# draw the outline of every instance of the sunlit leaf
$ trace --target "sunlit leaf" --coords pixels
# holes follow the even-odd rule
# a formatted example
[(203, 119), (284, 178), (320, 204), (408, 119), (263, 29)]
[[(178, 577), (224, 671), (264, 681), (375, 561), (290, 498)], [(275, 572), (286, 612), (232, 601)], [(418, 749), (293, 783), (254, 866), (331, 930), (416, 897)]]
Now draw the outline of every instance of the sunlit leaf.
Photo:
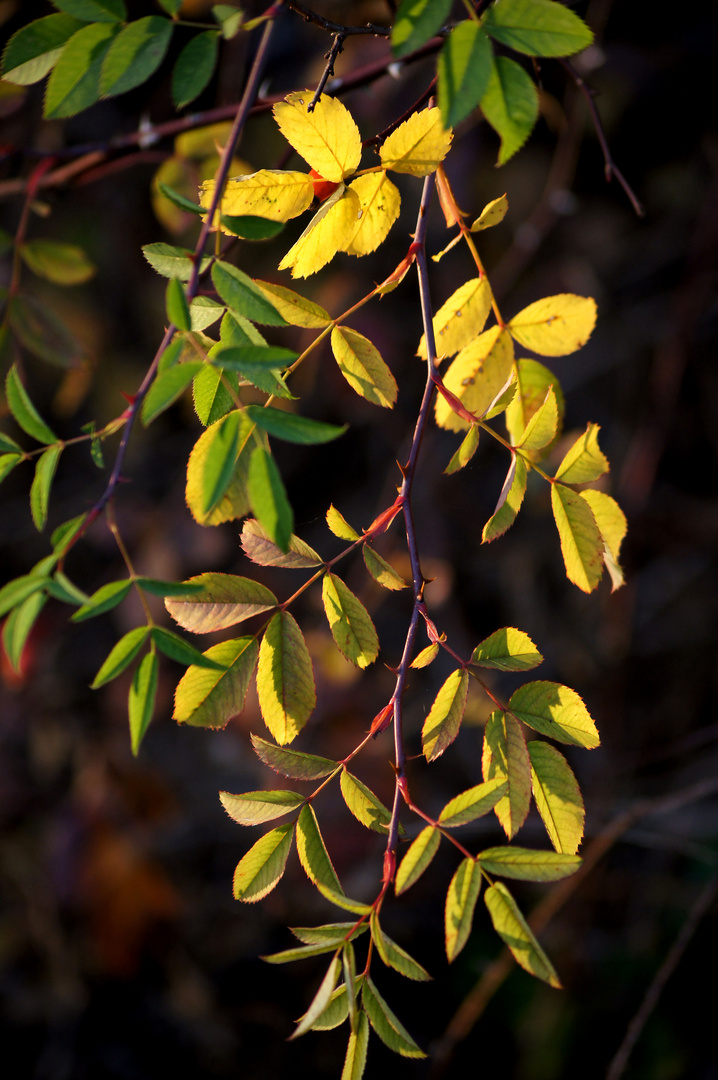
[(481, 231), (485, 229), (499, 224), (504, 218), (508, 210), (508, 200), (505, 194), (493, 200), (492, 200), (484, 207), (479, 216), (473, 223), (470, 228), (471, 232)]
[[(445, 373), (444, 382), (447, 389), (458, 398), (466, 409), (475, 416), (482, 417), (511, 378), (513, 369), (513, 347), (509, 333), (498, 326), (494, 326), (477, 337), (461, 351)], [(464, 431), (470, 427), (470, 423), (453, 411), (451, 406), (441, 394), (436, 397), (435, 412), (436, 422), (440, 427), (455, 431)]]
[(250, 509), (247, 486), (250, 455), (254, 444), (249, 442), (255, 426), (245, 412), (234, 410), (210, 425), (202, 434), (191, 451), (187, 468), (186, 500), (193, 517), (202, 525), (213, 525), (244, 516)]
[(612, 592), (624, 583), (623, 573), (619, 564), (620, 547), (627, 531), (627, 521), (625, 515), (616, 501), (606, 493), (593, 490), (580, 492), (581, 497), (589, 504), (605, 545), (603, 559), (612, 580)]
[(313, 91), (294, 92), (273, 107), (274, 117), (283, 135), (306, 162), (326, 180), (334, 182), (342, 181), (356, 170), (361, 158), (361, 136), (354, 120), (342, 102), (325, 94), (321, 95), (310, 113), (309, 106), (313, 98)]
[(454, 740), (458, 733), (464, 713), (468, 691), (469, 674), (465, 669), (457, 669), (446, 680), (437, 695), (422, 728), (422, 749), (427, 761), (432, 761), (439, 757)]
[(492, 51), (488, 37), (482, 27), (474, 20), (465, 20), (457, 25), (444, 43), (438, 60), (438, 99), (443, 124), (447, 128), (454, 127), (470, 113), (480, 102), (486, 90), (491, 72)]
[(420, 669), (429, 666), (434, 660), (438, 654), (440, 646), (436, 641), (419, 652), (410, 665), (413, 669)]
[(395, 892), (397, 896), (412, 886), (429, 866), (440, 846), (441, 834), (438, 829), (432, 826), (428, 826), (423, 829), (412, 843), (406, 852), (397, 871), (395, 882)]
[(341, 539), (353, 542), (360, 538), (358, 533), (353, 529), (338, 510), (331, 504), (326, 514), (326, 519), (328, 527), (333, 534)]
[(570, 354), (583, 346), (591, 335), (596, 321), (596, 304), (594, 299), (566, 293), (537, 300), (517, 314), (507, 325), (511, 335), (523, 346), (541, 355), (550, 356), (560, 356)]
[(291, 849), (295, 826), (295, 822), (289, 822), (269, 832), (256, 842), (238, 864), (235, 870), (233, 882), (233, 892), (235, 898), (244, 902), (253, 903), (260, 900), (275, 888), (284, 873), (288, 856)]
[[(441, 358), (453, 355), (467, 345), (482, 332), (491, 307), (492, 297), (489, 280), (485, 277), (469, 279), (456, 290), (434, 315), (433, 324), (437, 357)], [(426, 335), (422, 335), (418, 351), (419, 357), (426, 358)]]
[(471, 930), (476, 903), (481, 889), (482, 875), (478, 862), (466, 857), (460, 864), (451, 880), (447, 893), (445, 908), (445, 944), (448, 961), (452, 962), (465, 946)]
[(357, 195), (360, 205), (360, 215), (350, 243), (346, 249), (350, 255), (363, 256), (375, 250), (386, 238), (393, 224), (399, 216), (401, 199), (398, 190), (384, 171), (357, 177), (348, 188)]
[(391, 371), (372, 342), (361, 334), (347, 327), (335, 327), (331, 334), (331, 342), (332, 350), (340, 371), (348, 383), (358, 394), (374, 404), (390, 408), (394, 405), (398, 392), (397, 383)]
[(340, 780), (341, 792), (348, 809), (361, 824), (374, 831), (386, 834), (391, 817), (391, 813), (381, 802), (372, 791), (345, 768), (342, 768)]
[(322, 597), (325, 611), (335, 643), (345, 657), (358, 667), (364, 669), (375, 660), (379, 650), (379, 642), (372, 620), (363, 605), (339, 577), (328, 572), (323, 579)]
[(496, 932), (508, 947), (516, 960), (526, 971), (556, 988), (560, 988), (561, 984), (552, 964), (540, 946), (506, 886), (501, 881), (486, 889), (484, 899)]
[(293, 616), (288, 612), (280, 611), (271, 619), (260, 645), (257, 686), (260, 707), (264, 721), (277, 742), (282, 745), (290, 743), (303, 728), (315, 708), (316, 696), (311, 659), (302, 634)]
[(392, 48), (396, 56), (401, 57), (417, 49), (437, 33), (449, 16), (452, 6), (451, 0), (402, 0), (397, 10), (392, 33)]
[[(192, 257), (192, 252), (188, 249), (161, 242), (156, 242), (142, 246), (142, 253), (151, 266), (162, 276), (170, 278), (177, 278), (182, 281), (188, 281), (194, 269), (194, 263)], [(201, 266), (202, 272), (209, 264), (209, 259), (202, 259)]]
[(255, 280), (256, 284), (282, 316), (287, 324), (307, 328), (323, 328), (329, 325), (331, 320), (325, 309), (290, 289), (270, 282)]
[(482, 542), (490, 542), (503, 534), (513, 523), (521, 507), (527, 486), (527, 469), (524, 460), (517, 455), (513, 455), (511, 464), (494, 513), (484, 527), (482, 534)]
[(361, 215), (361, 205), (358, 197), (352, 189), (340, 186), (333, 196), (327, 199), (314, 216), (307, 227), (279, 264), (279, 269), (291, 269), (293, 277), (306, 277), (316, 272), (328, 263), (338, 251), (346, 251), (350, 245)]
[(149, 636), (150, 627), (145, 626), (134, 628), (126, 633), (115, 645), (99, 670), (91, 686), (92, 689), (96, 689), (115, 678), (124, 671), (136, 656)]
[(548, 386), (544, 400), (532, 414), (517, 445), (528, 452), (541, 450), (548, 446), (556, 437), (559, 424), (559, 409), (557, 399), (552, 386)]
[(438, 819), (441, 826), (445, 828), (453, 828), (469, 823), (490, 812), (502, 796), (506, 793), (508, 785), (506, 780), (499, 776), (469, 789), (450, 800), (442, 810)]
[(471, 425), (466, 435), (462, 441), (459, 447), (452, 457), (444, 471), (445, 475), (451, 475), (463, 468), (469, 463), (478, 449), (479, 441), (479, 429), (478, 425)]
[(529, 809), (531, 793), (531, 780), (530, 763), (525, 738), (520, 725), (512, 714), (497, 710), (491, 714), (485, 728), (482, 761), (482, 771), (485, 782), (494, 779), (505, 780), (508, 786), (506, 794), (497, 802), (494, 808), (497, 817), (509, 840), (515, 835), (525, 820)]
[(563, 4), (548, 0), (500, 0), (489, 7), (484, 18), (484, 25), (491, 37), (512, 49), (531, 56), (552, 57), (569, 56), (586, 48), (593, 40), (593, 33), (582, 19)]
[(231, 718), (240, 714), (243, 708), (248, 688), (257, 663), (258, 647), (254, 638), (246, 637), (222, 642), (209, 648), (203, 655), (208, 659), (222, 665), (225, 670), (217, 670), (193, 665), (188, 667), (175, 689), (173, 720), (198, 727), (224, 728)]
[(319, 988), (307, 1011), (289, 1039), (297, 1038), (311, 1029), (314, 1023), (326, 1008), (336, 985), (341, 969), (340, 957), (335, 956), (332, 960)]
[(250, 518), (244, 521), (241, 538), (241, 544), (244, 552), (256, 565), (299, 569), (316, 568), (323, 565), (323, 560), (311, 547), (294, 534), (290, 538), (286, 553), (269, 538), (266, 531), (258, 521)]
[(585, 813), (581, 792), (575, 777), (567, 761), (556, 748), (540, 740), (532, 740), (528, 745), (532, 774), (532, 785), (535, 802), (549, 837), (556, 851), (575, 855), (583, 836)]
[(380, 157), (383, 168), (416, 176), (425, 176), (435, 171), (448, 153), (454, 134), (449, 130), (445, 130), (442, 124), (440, 110), (436, 108), (430, 108), (414, 113), (395, 130), (383, 143), (380, 150)]
[(239, 824), (248, 825), (256, 825), (283, 816), (290, 811), (299, 807), (305, 802), (305, 798), (294, 791), (273, 790), (249, 792), (241, 794), (233, 794), (226, 792), (220, 792), (220, 800), (228, 815)]
[(561, 483), (551, 483), (552, 510), (558, 531), (567, 578), (588, 594), (597, 586), (602, 575), (604, 546), (602, 537), (590, 506), (578, 493)]
[(371, 979), (367, 974), (362, 985), (362, 1003), (371, 1024), (379, 1037), (390, 1049), (404, 1057), (417, 1059), (427, 1057), (404, 1027), (379, 993)]
[(321, 779), (338, 768), (338, 763), (333, 760), (274, 745), (255, 735), (251, 735), (253, 748), (263, 763), (282, 775), (292, 779), (309, 780)]
[(427, 971), (403, 949), (383, 932), (375, 909), (371, 916), (371, 925), (372, 937), (381, 958), (386, 965), (398, 971), (407, 978), (416, 981), (427, 981), (432, 978)]
[(297, 848), (301, 864), (311, 882), (326, 895), (327, 892), (334, 895), (343, 896), (343, 891), (321, 835), (313, 808), (309, 805), (305, 805), (300, 812), (297, 827)]
[(590, 749), (597, 747), (600, 741), (595, 725), (580, 696), (569, 687), (551, 681), (536, 681), (525, 684), (512, 695), (508, 707), (516, 717), (541, 734), (562, 742)]
[(363, 558), (368, 571), (378, 584), (391, 591), (396, 591), (408, 587), (406, 582), (391, 565), (374, 551), (369, 544), (365, 543), (362, 547)]
[(362, 1011), (359, 1013), (356, 1031), (351, 1031), (340, 1080), (362, 1080), (365, 1068), (369, 1034), (369, 1023), (366, 1013)]
[(598, 424), (589, 424), (586, 431), (571, 447), (562, 460), (555, 475), (556, 479), (568, 484), (583, 484), (594, 480), (609, 471), (609, 462), (598, 446), (598, 435), (600, 428)]
[(13, 608), (24, 602), (27, 598), (35, 593), (43, 590), (49, 582), (48, 576), (42, 575), (28, 574), (15, 579), (9, 582), (0, 589), (0, 618)]
[[(47, 597), (43, 592), (37, 591), (20, 602), (11, 612), (5, 621), (2, 632), (2, 641), (5, 652), (12, 668), (17, 672), (21, 670), (24, 649), (30, 634), (47, 601)], [(42, 582), (47, 585), (51, 583)]]
[(507, 846), (486, 849), (478, 854), (477, 858), (482, 868), (492, 875), (514, 879), (547, 882), (560, 880), (576, 872), (582, 861), (577, 855)]
[[(228, 216), (255, 215), (271, 221), (285, 222), (301, 214), (311, 205), (314, 195), (311, 179), (306, 173), (277, 170), (261, 170), (254, 173), (231, 178), (227, 182), (220, 204), (220, 213)], [(210, 207), (216, 185), (214, 180), (207, 180), (201, 185), (200, 194), (201, 206), (206, 209)], [(215, 218), (215, 227), (219, 224)]]
[(486, 118), (502, 140), (497, 164), (502, 165), (525, 143), (537, 120), (539, 108), (538, 95), (535, 84), (525, 70), (513, 60), (502, 56), (494, 58), (487, 88), (481, 100), (481, 108)]
[(507, 627), (496, 631), (477, 646), (471, 657), (471, 662), (480, 666), (506, 671), (520, 671), (529, 670), (542, 663), (543, 657), (527, 634), (515, 628)]

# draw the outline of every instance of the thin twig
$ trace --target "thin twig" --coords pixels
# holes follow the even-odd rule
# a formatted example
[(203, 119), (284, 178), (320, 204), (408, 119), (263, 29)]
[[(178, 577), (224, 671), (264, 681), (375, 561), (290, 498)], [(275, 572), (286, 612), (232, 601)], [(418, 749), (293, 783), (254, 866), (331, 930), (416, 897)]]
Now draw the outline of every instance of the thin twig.
[(334, 76), (334, 66), (337, 56), (342, 52), (345, 35), (343, 32), (338, 32), (334, 36), (330, 50), (326, 55), (327, 63), (325, 67), (307, 111), (312, 112), (321, 95), (330, 76)]
[(359, 35), (369, 35), (387, 37), (391, 35), (391, 27), (384, 27), (369, 23), (359, 26), (348, 26), (336, 23), (310, 10), (296, 0), (287, 0), (287, 7), (302, 16), (304, 20), (318, 26), (332, 35), (342, 35), (343, 37)]

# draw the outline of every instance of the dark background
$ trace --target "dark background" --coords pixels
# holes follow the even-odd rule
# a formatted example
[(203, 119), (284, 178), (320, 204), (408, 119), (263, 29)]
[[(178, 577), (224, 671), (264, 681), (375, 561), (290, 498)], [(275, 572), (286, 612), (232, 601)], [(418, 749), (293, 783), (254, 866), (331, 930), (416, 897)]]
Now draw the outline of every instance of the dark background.
[[(558, 63), (542, 66), (542, 117), (527, 147), (499, 171), (495, 134), (476, 117), (460, 126), (447, 167), (461, 205), (472, 215), (506, 190), (511, 210), (503, 225), (479, 236), (480, 250), (504, 312), (511, 314), (541, 296), (569, 291), (597, 297), (598, 327), (582, 352), (552, 363), (567, 395), (567, 432), (596, 420), (612, 469), (609, 488), (627, 511), (626, 586), (612, 596), (606, 581), (588, 598), (565, 581), (545, 484), (532, 485), (515, 528), (488, 548), (480, 544), (481, 529), (494, 507), (508, 462), (486, 437), (468, 469), (443, 478), (457, 438), (431, 427), (423, 447), (414, 505), (431, 614), (463, 655), (497, 626), (515, 625), (528, 632), (547, 658), (537, 677), (566, 682), (583, 696), (602, 733), (601, 749), (568, 754), (586, 796), (588, 872), (540, 936), (566, 987), (557, 993), (514, 967), (479, 1017), (474, 1009), (454, 1046), (446, 1027), (478, 980), (485, 989), (500, 947), (480, 903), (471, 940), (451, 968), (442, 953), (443, 897), (457, 860), (444, 848), (418, 886), (386, 908), (387, 930), (430, 969), (435, 982), (418, 986), (387, 973), (379, 988), (435, 1063), (397, 1059), (372, 1036), (367, 1076), (421, 1077), (496, 1072), (522, 1080), (604, 1077), (632, 1018), (681, 934), (677, 965), (637, 1042), (624, 1075), (641, 1080), (716, 1077), (714, 972), (718, 930), (713, 888), (718, 860), (716, 669), (716, 445), (718, 390), (715, 355), (718, 165), (714, 80), (717, 8), (705, 0), (660, 19), (648, 6), (599, 0), (577, 7), (599, 34), (580, 69), (593, 87), (613, 157), (647, 210), (639, 219), (616, 181), (605, 183), (602, 154), (585, 104)], [(45, 608), (23, 676), (4, 670), (0, 701), (0, 993), (4, 1058), (14, 1076), (45, 1080), (152, 1080), (160, 1076), (260, 1080), (301, 1075), (340, 1076), (345, 1030), (285, 1042), (322, 976), (322, 960), (276, 968), (257, 957), (292, 944), (287, 925), (311, 925), (338, 917), (307, 884), (294, 856), (280, 886), (260, 905), (240, 905), (231, 898), (232, 869), (254, 838), (224, 815), (216, 794), (277, 784), (250, 751), (249, 732), (265, 733), (255, 701), (222, 733), (179, 728), (170, 720), (179, 667), (163, 662), (155, 719), (137, 760), (130, 753), (126, 714), (127, 677), (94, 694), (87, 687), (116, 638), (143, 617), (130, 599), (111, 615), (74, 627), (59, 603)], [(44, 416), (67, 438), (92, 418), (109, 421), (139, 384), (163, 331), (163, 285), (141, 257), (140, 245), (161, 239), (193, 245), (192, 230), (173, 239), (156, 220), (148, 197), (153, 172), (173, 150), (169, 140), (43, 196), (49, 216), (33, 216), (29, 234), (83, 243), (99, 267), (94, 281), (67, 291), (22, 278), (66, 319), (84, 344), (85, 362), (68, 371), (26, 358), (27, 381)], [(420, 334), (416, 284), (409, 278), (398, 292), (365, 308), (351, 323), (378, 345), (401, 385), (396, 410), (381, 414), (351, 393), (325, 350), (302, 369), (298, 382), (305, 414), (353, 425), (342, 441), (317, 450), (277, 449), (301, 536), (327, 557), (341, 549), (322, 521), (331, 501), (359, 528), (391, 501), (424, 383), (414, 352)], [(140, 572), (171, 579), (210, 569), (249, 574), (234, 525), (202, 530), (184, 506), (184, 466), (198, 429), (188, 401), (135, 434), (116, 506), (119, 525)], [(359, 678), (335, 651), (314, 592), (295, 611), (312, 647), (321, 702), (300, 747), (336, 758), (349, 752), (391, 692), (392, 676), (380, 663)], [(6, 104), (2, 142), (47, 152), (133, 130), (143, 112), (157, 122), (172, 117), (166, 63), (146, 87), (64, 123), (41, 121), (41, 87), (32, 88), (18, 110)], [(414, 225), (419, 183), (402, 177), (403, 214), (380, 253), (358, 261), (339, 255), (306, 290), (334, 313), (347, 309), (403, 257)], [(459, 741), (434, 767), (411, 766), (412, 793), (430, 811), (481, 778), (481, 727), (488, 710), (475, 692)], [(328, 846), (348, 893), (372, 898), (380, 870), (382, 839), (362, 832), (331, 791), (318, 807)], [(330, 39), (287, 13), (268, 64), (268, 94), (316, 84)], [(432, 77), (429, 60), (345, 96), (365, 136), (373, 135), (412, 104)], [(29, 473), (18, 470), (2, 487), (3, 580), (24, 572), (48, 551), (27, 512)], [(51, 501), (50, 527), (88, 508), (106, 482), (82, 447), (64, 454)], [(375, 589), (357, 562), (345, 564), (345, 579), (373, 612), (387, 665), (398, 663), (410, 602)], [(124, 574), (112, 537), (98, 524), (68, 562), (67, 572), (88, 592)], [(238, 100), (246, 56), (244, 40), (228, 45), (220, 73), (196, 105), (206, 109)], [(281, 165), (282, 142), (267, 114), (250, 121), (239, 152), (256, 168)], [(424, 716), (450, 667), (439, 661), (413, 679), (406, 704), (411, 754)], [(360, 757), (356, 772), (386, 801), (393, 787), (387, 735)], [(436, 307), (472, 272), (459, 248), (430, 271)], [(254, 275), (275, 278), (284, 238), (245, 249), (239, 263)], [(384, 41), (348, 40), (337, 74), (385, 56)], [(388, 17), (380, 3), (322, 5), (323, 13), (355, 23)], [(50, 10), (42, 3), (0, 3), (3, 34)], [(267, 571), (260, 579), (286, 597), (302, 579), (293, 572)], [(0, 181), (28, 173), (35, 157), (6, 153)], [(494, 820), (484, 819), (466, 843), (501, 843)], [(551, 888), (516, 886), (518, 901), (529, 912)], [(380, 548), (399, 565), (405, 557), (396, 528)], [(433, 212), (429, 242), (434, 251), (447, 242), (440, 214)], [(22, 203), (6, 198), (1, 223), (13, 233)], [(545, 845), (539, 822), (531, 817), (518, 842)], [(134, 16), (157, 10), (138, 2)]]

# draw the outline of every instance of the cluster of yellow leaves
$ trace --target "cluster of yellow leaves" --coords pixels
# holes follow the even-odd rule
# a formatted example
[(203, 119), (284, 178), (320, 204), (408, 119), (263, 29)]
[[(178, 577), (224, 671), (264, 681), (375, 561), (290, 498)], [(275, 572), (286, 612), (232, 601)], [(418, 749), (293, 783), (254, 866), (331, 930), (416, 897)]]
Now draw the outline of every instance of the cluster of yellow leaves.
[[(332, 195), (326, 200), (280, 264), (280, 269), (291, 269), (293, 277), (305, 277), (318, 271), (339, 251), (360, 257), (373, 251), (384, 241), (400, 211), (400, 193), (387, 175), (388, 170), (420, 177), (435, 171), (448, 152), (453, 134), (443, 129), (438, 107), (415, 113), (387, 138), (380, 149), (380, 165), (365, 170), (348, 183), (360, 164), (362, 149), (360, 132), (348, 109), (338, 100), (322, 94), (311, 112), (312, 91), (293, 93), (274, 107), (274, 117), (284, 137), (308, 164), (315, 175), (294, 171), (264, 170), (229, 180), (219, 208), (224, 215), (253, 215), (284, 223), (306, 211), (314, 199), (316, 178), (338, 185)], [(201, 186), (201, 205), (209, 207), (216, 183), (210, 179)]]

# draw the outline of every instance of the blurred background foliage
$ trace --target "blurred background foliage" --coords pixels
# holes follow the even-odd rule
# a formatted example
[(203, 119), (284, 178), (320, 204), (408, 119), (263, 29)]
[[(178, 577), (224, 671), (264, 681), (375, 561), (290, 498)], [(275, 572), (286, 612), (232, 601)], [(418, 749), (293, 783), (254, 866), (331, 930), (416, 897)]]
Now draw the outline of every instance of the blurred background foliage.
[[(461, 124), (447, 166), (460, 205), (471, 214), (506, 191), (511, 209), (503, 225), (480, 235), (480, 249), (503, 310), (510, 315), (540, 296), (568, 291), (597, 297), (598, 327), (583, 351), (555, 363), (567, 397), (567, 433), (597, 420), (612, 468), (609, 485), (629, 516), (624, 589), (587, 597), (565, 581), (545, 486), (529, 486), (526, 508), (505, 538), (483, 548), (479, 537), (501, 488), (506, 456), (486, 438), (468, 469), (443, 478), (457, 438), (432, 427), (424, 446), (414, 503), (430, 610), (463, 654), (499, 625), (527, 630), (547, 659), (540, 676), (575, 686), (599, 724), (603, 748), (570, 757), (588, 804), (585, 853), (602, 854), (540, 936), (566, 987), (556, 993), (515, 968), (493, 994), (497, 941), (481, 912), (467, 949), (450, 969), (442, 953), (443, 895), (454, 864), (448, 853), (387, 915), (387, 930), (429, 968), (436, 981), (386, 994), (434, 1061), (405, 1062), (372, 1041), (368, 1076), (433, 1077), (490, 1072), (525, 1080), (604, 1077), (633, 1016), (683, 928), (695, 929), (632, 1054), (625, 1075), (640, 1080), (717, 1077), (712, 980), (718, 933), (713, 887), (718, 864), (718, 718), (716, 714), (718, 575), (716, 296), (718, 261), (718, 138), (713, 101), (718, 7), (706, 0), (664, 17), (642, 5), (595, 0), (577, 6), (598, 37), (576, 64), (593, 88), (614, 158), (647, 209), (639, 220), (617, 183), (605, 184), (602, 155), (584, 101), (555, 62), (542, 67), (541, 121), (528, 146), (497, 171), (497, 137), (479, 117)], [(257, 956), (290, 945), (287, 927), (332, 917), (293, 860), (281, 886), (258, 906), (240, 906), (231, 896), (232, 869), (252, 838), (225, 816), (216, 794), (275, 784), (251, 752), (248, 733), (264, 729), (255, 701), (222, 733), (179, 728), (169, 719), (179, 668), (163, 661), (157, 715), (137, 761), (130, 756), (124, 678), (93, 694), (87, 687), (113, 642), (139, 618), (131, 599), (109, 616), (71, 628), (60, 604), (47, 605), (20, 676), (3, 667), (0, 691), (0, 985), (4, 1057), (14, 1075), (40, 1080), (155, 1080), (159, 1076), (276, 1080), (298, 1074), (339, 1077), (345, 1037), (341, 1031), (285, 1042), (320, 978), (320, 962), (270, 969)], [(212, 146), (190, 135), (109, 155), (65, 185), (40, 191), (28, 234), (82, 244), (98, 269), (92, 281), (63, 290), (25, 273), (29, 290), (63, 318), (80, 346), (65, 367), (24, 356), (33, 398), (62, 437), (113, 418), (139, 384), (162, 334), (165, 286), (143, 259), (140, 245), (161, 239), (192, 246), (195, 226), (157, 201), (156, 170), (192, 187), (212, 170)], [(408, 445), (424, 380), (414, 354), (421, 334), (415, 284), (408, 279), (399, 291), (363, 309), (352, 324), (376, 343), (400, 383), (399, 402), (388, 416), (353, 395), (324, 350), (298, 374), (307, 414), (351, 426), (340, 447), (276, 449), (303, 538), (327, 556), (340, 549), (322, 520), (330, 500), (359, 528), (391, 499), (395, 461)], [(236, 524), (202, 530), (184, 505), (184, 466), (198, 428), (188, 399), (134, 436), (115, 512), (140, 574), (176, 579), (209, 569), (247, 573)], [(41, 120), (41, 88), (1, 88), (0, 225), (13, 234), (22, 205), (13, 185), (44, 155), (136, 130), (140, 118), (172, 119), (167, 61), (147, 85), (64, 122)], [(392, 676), (380, 664), (360, 676), (334, 648), (314, 591), (297, 613), (314, 654), (320, 701), (302, 748), (338, 758), (357, 742), (386, 697)], [(401, 176), (402, 216), (379, 253), (358, 261), (341, 255), (308, 286), (313, 299), (336, 313), (353, 303), (403, 257), (415, 218), (419, 184)], [(330, 41), (318, 28), (286, 13), (275, 37), (264, 94), (315, 85)], [(430, 769), (416, 763), (412, 793), (429, 810), (479, 779), (483, 704), (477, 699), (457, 745)], [(382, 129), (415, 101), (432, 76), (429, 58), (345, 95), (365, 138)], [(383, 842), (355, 826), (331, 793), (318, 810), (338, 872), (352, 896), (379, 870)], [(2, 485), (2, 580), (23, 573), (47, 551), (34, 529), (27, 505), (28, 474), (19, 469)], [(50, 526), (85, 510), (105, 484), (84, 446), (64, 455), (51, 503)], [(375, 618), (386, 663), (397, 663), (409, 604), (375, 588), (358, 560), (346, 575)], [(107, 528), (98, 523), (72, 555), (67, 570), (88, 592), (124, 573)], [(225, 43), (220, 71), (192, 110), (215, 109), (237, 101), (254, 38)], [(289, 159), (269, 112), (251, 118), (238, 151), (251, 168), (284, 166)], [(414, 737), (447, 671), (439, 661), (412, 679), (407, 714)], [(252, 275), (279, 280), (276, 264), (301, 224), (276, 243), (244, 245), (238, 261)], [(437, 308), (468, 274), (467, 256), (458, 248), (430, 271)], [(318, 10), (337, 21), (384, 21), (390, 13), (381, 0), (349, 5), (316, 0)], [(380, 738), (361, 759), (361, 778), (386, 799), (394, 783)], [(384, 40), (348, 38), (336, 75), (383, 59)], [(2, 35), (51, 10), (38, 0), (1, 0)], [(297, 578), (269, 568), (260, 579), (284, 596)], [(435, 207), (428, 238), (433, 251), (445, 245), (445, 227)], [(517, 896), (528, 910), (551, 890), (526, 885)], [(403, 552), (390, 531), (380, 551), (401, 566)], [(211, 4), (188, 0), (182, 13), (203, 18)], [(488, 817), (479, 823), (490, 844), (500, 838)], [(156, 10), (151, 3), (127, 3), (133, 17)], [(521, 842), (541, 841), (530, 820)]]

